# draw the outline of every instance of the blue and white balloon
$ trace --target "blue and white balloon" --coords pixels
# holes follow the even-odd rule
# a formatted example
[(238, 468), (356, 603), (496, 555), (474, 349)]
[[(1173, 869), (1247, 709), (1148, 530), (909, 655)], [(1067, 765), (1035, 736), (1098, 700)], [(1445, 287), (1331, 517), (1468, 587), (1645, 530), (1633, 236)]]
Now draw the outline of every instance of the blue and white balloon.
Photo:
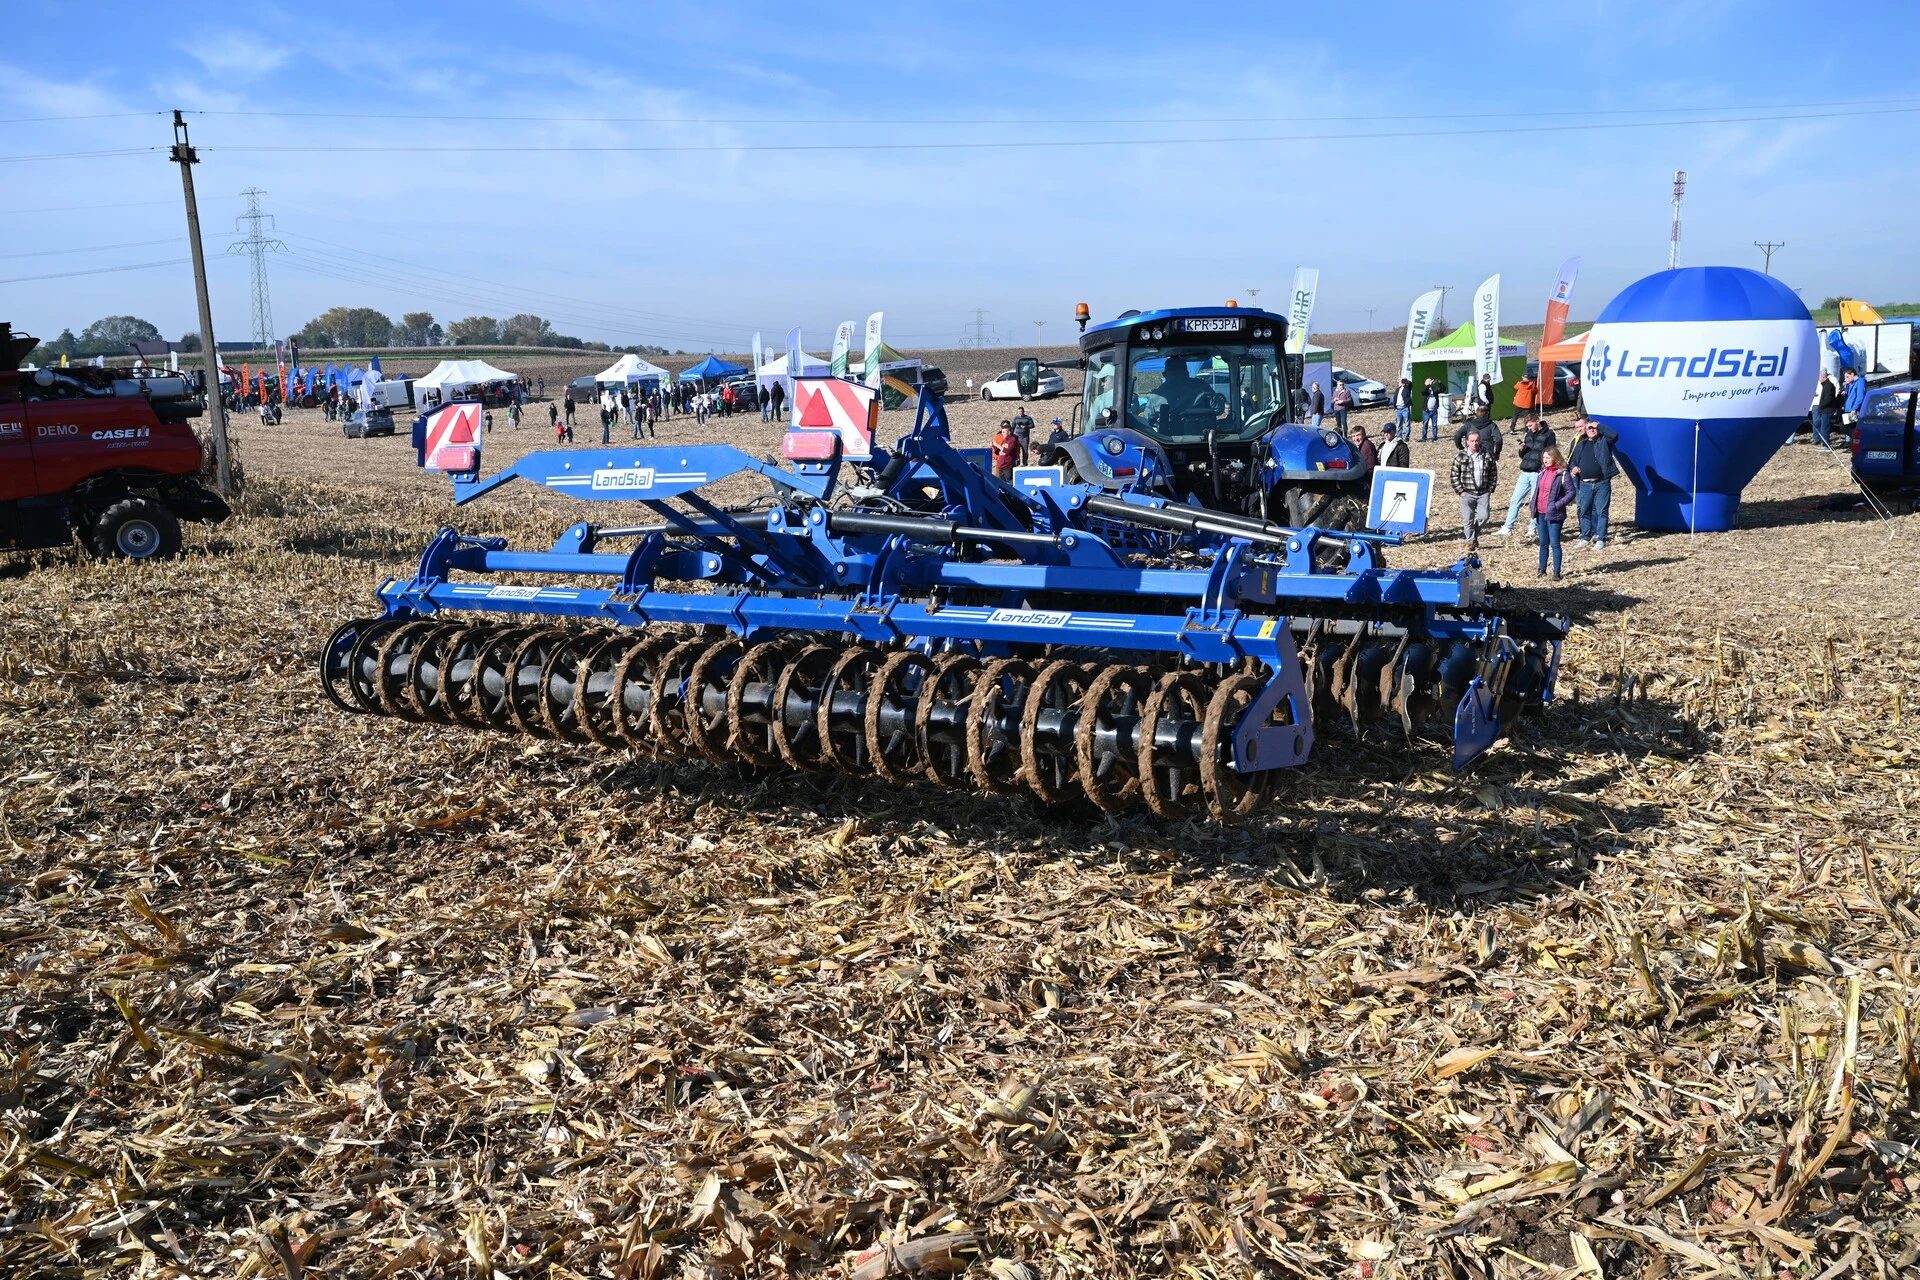
[(1589, 414), (1619, 433), (1618, 456), (1637, 489), (1636, 524), (1647, 529), (1717, 531), (1732, 528), (1742, 490), (1781, 445), (1792, 425), (1806, 416), (1822, 362), (1814, 321), (1796, 294), (1771, 276), (1740, 267), (1696, 267), (1660, 272), (1630, 285), (1605, 307), (1587, 340), (1582, 389)]

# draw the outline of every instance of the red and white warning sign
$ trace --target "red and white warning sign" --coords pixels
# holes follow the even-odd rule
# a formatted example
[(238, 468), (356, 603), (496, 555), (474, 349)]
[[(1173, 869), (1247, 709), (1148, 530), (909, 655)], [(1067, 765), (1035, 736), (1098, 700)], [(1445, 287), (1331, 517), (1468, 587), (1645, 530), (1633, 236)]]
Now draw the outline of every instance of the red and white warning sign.
[(455, 402), (434, 410), (428, 416), (420, 462), (423, 468), (458, 474), (473, 472), (478, 466), (483, 427), (482, 408), (478, 402)]
[(851, 460), (870, 460), (879, 407), (876, 390), (856, 383), (830, 378), (794, 378), (792, 424), (786, 440), (786, 456), (798, 460), (818, 459), (823, 454), (821, 437), (838, 438), (842, 457)]

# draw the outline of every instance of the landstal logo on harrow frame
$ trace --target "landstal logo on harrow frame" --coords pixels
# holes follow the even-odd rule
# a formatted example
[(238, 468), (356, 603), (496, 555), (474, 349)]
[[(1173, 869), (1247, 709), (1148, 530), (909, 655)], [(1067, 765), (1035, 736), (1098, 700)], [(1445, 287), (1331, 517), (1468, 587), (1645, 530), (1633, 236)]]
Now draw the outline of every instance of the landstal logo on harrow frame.
[(592, 475), (592, 489), (596, 491), (650, 489), (654, 486), (655, 470), (650, 467), (606, 468), (595, 470)]

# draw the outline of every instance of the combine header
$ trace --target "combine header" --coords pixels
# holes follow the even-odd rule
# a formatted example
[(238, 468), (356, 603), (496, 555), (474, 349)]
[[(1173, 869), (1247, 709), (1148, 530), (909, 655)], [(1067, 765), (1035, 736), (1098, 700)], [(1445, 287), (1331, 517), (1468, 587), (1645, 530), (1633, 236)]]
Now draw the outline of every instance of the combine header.
[[(421, 465), (450, 473), (459, 504), (521, 479), (582, 499), (649, 509), (646, 524), (575, 523), (548, 551), (521, 551), (446, 527), (429, 542), (414, 576), (379, 588), (382, 616), (345, 622), (327, 642), (320, 669), (325, 693), (343, 709), (725, 761), (936, 782), (1167, 815), (1203, 806), (1224, 821), (1253, 812), (1280, 769), (1306, 761), (1318, 726), (1391, 720), (1409, 737), (1435, 721), (1451, 726), (1456, 768), (1469, 765), (1551, 692), (1564, 625), (1558, 618), (1492, 607), (1476, 560), (1429, 572), (1387, 569), (1380, 552), (1395, 536), (1288, 527), (1137, 492), (1084, 485), (1007, 485), (950, 444), (943, 404), (930, 396), (893, 449), (875, 446), (872, 392), (835, 379), (798, 379), (784, 467), (721, 444), (537, 451), (482, 479), (478, 406), (455, 402), (419, 420), (414, 434)], [(759, 500), (723, 506), (710, 492), (718, 483), (766, 485)]]

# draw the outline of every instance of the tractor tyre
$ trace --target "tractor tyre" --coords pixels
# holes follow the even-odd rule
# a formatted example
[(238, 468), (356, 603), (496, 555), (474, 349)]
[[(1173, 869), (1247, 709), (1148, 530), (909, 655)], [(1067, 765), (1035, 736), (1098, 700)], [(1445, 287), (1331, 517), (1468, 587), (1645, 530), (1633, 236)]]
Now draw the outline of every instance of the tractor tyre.
[(110, 505), (93, 521), (86, 538), (88, 549), (98, 558), (140, 560), (169, 558), (178, 554), (182, 546), (181, 526), (173, 513), (157, 501), (138, 497), (123, 499)]

